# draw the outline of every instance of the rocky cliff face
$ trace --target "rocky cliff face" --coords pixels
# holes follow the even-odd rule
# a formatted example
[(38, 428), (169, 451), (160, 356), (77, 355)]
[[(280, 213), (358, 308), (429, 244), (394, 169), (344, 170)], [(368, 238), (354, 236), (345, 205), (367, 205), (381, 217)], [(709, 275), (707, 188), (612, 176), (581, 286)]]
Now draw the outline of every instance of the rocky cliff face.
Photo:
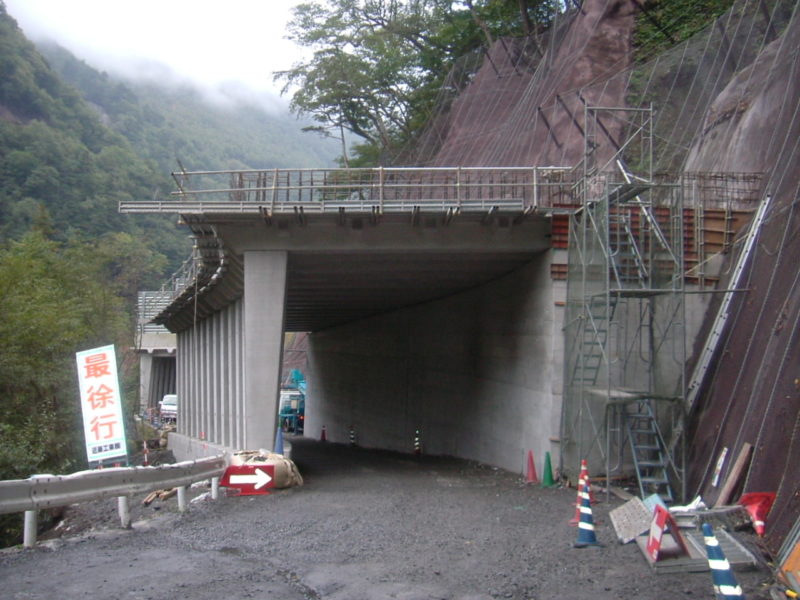
[[(419, 163), (453, 166), (575, 166), (590, 146), (601, 160), (614, 155), (631, 131), (630, 113), (610, 111), (587, 145), (584, 106), (654, 108), (654, 169), (672, 173), (763, 173), (763, 195), (772, 199), (744, 285), (748, 291), (737, 295), (727, 333), (691, 419), (689, 494), (701, 494), (711, 503), (720, 491), (710, 483), (714, 463), (724, 447), (730, 458), (722, 473), (723, 478), (745, 442), (754, 445), (754, 455), (739, 491), (775, 491), (778, 496), (767, 526), (767, 544), (775, 552), (800, 513), (800, 338), (800, 276), (796, 260), (800, 253), (800, 57), (800, 13), (794, 0), (737, 1), (732, 9), (698, 34), (644, 63), (635, 63), (631, 43), (636, 24), (637, 3), (632, 0), (584, 0), (581, 10), (569, 13), (534, 45), (524, 40), (498, 41), (466, 90), (435, 121), (420, 145)], [(707, 318), (713, 318), (716, 306), (713, 302)]]
[[(480, 166), (575, 165), (584, 154), (583, 121), (584, 105), (624, 106), (625, 80), (611, 77), (630, 65), (630, 47), (636, 9), (633, 0), (595, 1), (584, 2), (582, 9), (569, 12), (558, 20), (553, 29), (534, 43), (525, 39), (500, 40), (488, 52), (488, 56), (465, 91), (431, 125), (428, 136), (419, 144), (420, 154), (409, 162), (427, 162), (435, 166)], [(618, 138), (619, 124), (608, 124)], [(592, 86), (597, 80), (607, 80), (603, 86)], [(607, 152), (608, 145), (604, 143), (602, 151)]]
[(687, 158), (686, 170), (725, 170), (764, 172), (764, 194), (770, 196), (770, 207), (760, 231), (760, 237), (745, 274), (744, 293), (739, 294), (731, 312), (727, 335), (693, 417), (690, 445), (690, 489), (713, 501), (720, 490), (709, 483), (718, 455), (727, 447), (730, 465), (746, 442), (754, 446), (753, 458), (740, 486), (742, 492), (777, 492), (776, 502), (767, 521), (767, 545), (775, 553), (800, 514), (800, 378), (800, 291), (797, 258), (800, 254), (800, 122), (800, 15), (796, 13), (782, 35), (764, 47), (752, 64), (735, 74), (709, 108)]
[[(782, 35), (764, 47), (753, 62), (733, 75), (706, 112), (684, 166), (687, 171), (711, 171), (772, 172), (781, 162), (781, 158), (791, 147), (793, 128), (797, 127), (797, 112), (800, 101), (800, 77), (798, 72), (797, 49), (800, 45), (800, 23), (796, 17)], [(798, 171), (793, 171), (796, 182)]]

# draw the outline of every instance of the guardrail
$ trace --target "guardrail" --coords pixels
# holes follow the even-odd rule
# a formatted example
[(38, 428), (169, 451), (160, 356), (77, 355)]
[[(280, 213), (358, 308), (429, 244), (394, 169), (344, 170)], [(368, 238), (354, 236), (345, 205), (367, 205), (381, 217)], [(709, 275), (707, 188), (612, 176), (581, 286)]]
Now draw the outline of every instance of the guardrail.
[(68, 475), (35, 475), (27, 479), (0, 481), (0, 514), (25, 512), (23, 543), (24, 547), (31, 547), (36, 543), (37, 510), (65, 506), (75, 503), (113, 497), (118, 497), (118, 508), (122, 527), (130, 527), (128, 497), (132, 494), (167, 488), (178, 488), (178, 506), (181, 513), (186, 510), (186, 486), (198, 481), (210, 478), (212, 483), (211, 494), (212, 500), (218, 497), (219, 480), (227, 465), (224, 455), (154, 467), (137, 467), (111, 468), (80, 472)]
[(392, 212), (405, 212), (413, 209), (438, 211), (450, 209), (465, 212), (485, 211), (491, 209), (512, 211), (575, 205), (572, 190), (576, 175), (571, 167), (494, 167), (418, 168), (380, 167), (349, 169), (296, 169), (240, 170), (177, 172), (172, 174), (178, 189), (172, 193), (173, 200), (132, 201), (120, 203), (120, 212), (151, 213), (155, 212), (200, 213), (233, 212), (274, 214), (301, 211), (305, 213), (337, 212), (341, 210)]

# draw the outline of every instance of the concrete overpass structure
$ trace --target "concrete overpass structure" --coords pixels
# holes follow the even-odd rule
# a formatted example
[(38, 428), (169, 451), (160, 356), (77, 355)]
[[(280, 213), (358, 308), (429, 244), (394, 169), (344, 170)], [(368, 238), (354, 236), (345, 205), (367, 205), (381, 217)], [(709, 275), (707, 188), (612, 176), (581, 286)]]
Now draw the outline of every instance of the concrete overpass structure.
[(200, 441), (230, 449), (271, 447), (275, 433), (283, 332), (308, 330), (310, 366), (306, 432), (317, 436), (324, 424), (330, 439), (345, 441), (352, 426), (361, 444), (411, 451), (415, 432), (420, 429), (426, 452), (465, 456), (517, 469), (528, 447), (542, 455), (558, 432), (561, 348), (558, 339), (564, 283), (552, 281), (551, 215), (574, 207), (572, 170), (560, 169), (402, 169), (176, 173), (179, 188), (175, 200), (121, 205), (121, 211), (177, 213), (193, 233), (196, 257), (165, 291), (170, 300), (155, 320), (177, 334), (177, 381), (181, 418), (174, 448), (190, 454)]
[[(173, 200), (122, 204), (122, 212), (176, 213), (191, 230), (195, 245), (194, 256), (172, 279), (155, 320), (177, 335), (177, 385), (181, 419), (170, 444), (181, 459), (206, 453), (210, 445), (229, 450), (271, 448), (276, 430), (284, 332), (310, 331), (306, 433), (316, 437), (325, 425), (329, 440), (346, 442), (352, 429), (361, 445), (411, 452), (418, 431), (425, 452), (461, 456), (515, 470), (523, 469), (528, 449), (541, 461), (546, 451), (559, 456), (564, 376), (564, 316), (566, 300), (566, 219), (586, 202), (586, 176), (580, 169), (552, 168), (498, 168), (228, 171), (174, 174), (179, 187)], [(701, 211), (709, 219), (708, 203), (698, 199)]]

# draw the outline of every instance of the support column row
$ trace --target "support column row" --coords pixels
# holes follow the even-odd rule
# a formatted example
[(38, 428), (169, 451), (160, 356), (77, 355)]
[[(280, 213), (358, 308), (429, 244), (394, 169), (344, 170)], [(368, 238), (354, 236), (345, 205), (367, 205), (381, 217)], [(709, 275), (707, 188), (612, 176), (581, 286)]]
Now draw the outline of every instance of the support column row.
[(256, 251), (244, 253), (244, 297), (224, 309), (197, 323), (177, 336), (178, 433), (234, 449), (272, 449), (276, 430), (282, 361), (284, 309), (286, 290), (287, 253), (282, 251)]

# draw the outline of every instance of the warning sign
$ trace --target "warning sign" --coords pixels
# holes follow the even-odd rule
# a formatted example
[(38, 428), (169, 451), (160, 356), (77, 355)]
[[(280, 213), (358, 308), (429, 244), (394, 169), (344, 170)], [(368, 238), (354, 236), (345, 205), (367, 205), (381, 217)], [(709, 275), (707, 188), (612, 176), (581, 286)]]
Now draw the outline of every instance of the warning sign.
[(112, 345), (76, 353), (78, 373), (87, 457), (90, 463), (97, 463), (114, 459), (127, 458), (127, 446), (125, 436), (114, 346)]

